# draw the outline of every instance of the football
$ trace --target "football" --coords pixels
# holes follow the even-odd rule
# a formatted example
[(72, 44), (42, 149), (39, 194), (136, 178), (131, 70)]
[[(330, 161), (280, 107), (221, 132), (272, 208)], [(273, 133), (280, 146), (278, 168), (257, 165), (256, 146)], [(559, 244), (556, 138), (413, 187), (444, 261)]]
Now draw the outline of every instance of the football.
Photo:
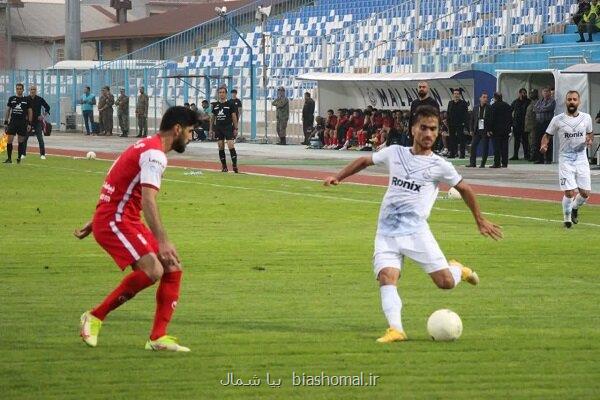
[(92, 151), (90, 151), (86, 154), (86, 158), (91, 160), (96, 159), (96, 153)]
[(461, 199), (461, 197), (460, 193), (453, 187), (449, 189), (447, 193), (447, 198), (452, 199)]
[(436, 341), (451, 341), (456, 340), (462, 335), (462, 322), (458, 314), (448, 309), (440, 309), (431, 314), (427, 322), (427, 330), (432, 339)]

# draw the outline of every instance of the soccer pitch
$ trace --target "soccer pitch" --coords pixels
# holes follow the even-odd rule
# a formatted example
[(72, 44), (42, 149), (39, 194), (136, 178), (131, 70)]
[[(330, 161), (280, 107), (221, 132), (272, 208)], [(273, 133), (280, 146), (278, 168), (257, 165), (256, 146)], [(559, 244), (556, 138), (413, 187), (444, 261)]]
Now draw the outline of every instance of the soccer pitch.
[[(102, 299), (124, 276), (91, 237), (80, 242), (71, 235), (93, 212), (109, 162), (53, 158), (43, 162), (31, 157), (21, 164), (2, 167), (3, 206), (0, 212), (0, 294), (0, 398), (5, 399), (240, 399), (244, 398), (485, 399), (590, 399), (600, 394), (600, 329), (598, 268), (600, 235), (600, 207), (587, 205), (580, 212), (581, 223), (568, 231), (561, 227), (561, 204), (488, 197), (478, 198), (489, 218), (503, 226), (506, 239), (497, 243), (480, 236), (465, 205), (459, 200), (438, 200), (429, 222), (445, 254), (475, 268), (482, 281), (478, 288), (463, 284), (451, 291), (438, 290), (423, 272), (409, 260), (399, 284), (408, 342), (380, 345), (374, 341), (387, 328), (370, 262), (379, 203), (386, 188), (352, 185), (326, 189), (319, 182), (210, 172), (191, 176), (183, 169), (168, 168), (158, 200), (164, 223), (184, 262), (181, 300), (169, 329), (193, 353), (167, 354), (144, 351), (154, 312), (154, 288), (149, 288), (106, 318), (96, 349), (85, 347), (78, 335), (79, 316)], [(425, 327), (428, 314), (439, 308), (450, 308), (462, 317), (465, 332), (456, 343), (439, 343), (429, 340)], [(363, 373), (365, 385), (373, 374), (379, 376), (374, 386), (301, 386), (293, 376), (354, 376)], [(229, 373), (257, 386), (223, 386)], [(266, 373), (272, 382), (281, 379), (281, 386), (268, 386)]]

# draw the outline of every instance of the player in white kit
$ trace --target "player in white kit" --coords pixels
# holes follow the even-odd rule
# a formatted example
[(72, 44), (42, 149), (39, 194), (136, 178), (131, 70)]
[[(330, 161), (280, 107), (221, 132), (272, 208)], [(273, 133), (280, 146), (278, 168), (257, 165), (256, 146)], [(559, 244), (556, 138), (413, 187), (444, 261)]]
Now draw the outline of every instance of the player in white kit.
[[(553, 117), (542, 140), (540, 150), (543, 154), (547, 151), (549, 142), (554, 134), (559, 136), (559, 185), (564, 194), (562, 202), (565, 228), (569, 228), (578, 223), (578, 211), (588, 200), (591, 190), (591, 176), (589, 164), (585, 148), (592, 145), (593, 139), (592, 117), (588, 114), (577, 110), (580, 104), (580, 94), (576, 91), (569, 91), (566, 96), (566, 104), (567, 112)], [(579, 193), (575, 194), (576, 189)]]
[(457, 189), (474, 216), (480, 233), (497, 240), (503, 237), (501, 228), (485, 219), (481, 214), (474, 192), (458, 173), (452, 164), (432, 152), (432, 147), (439, 133), (439, 111), (430, 106), (419, 106), (416, 111), (411, 130), (414, 140), (412, 148), (392, 145), (370, 156), (361, 157), (346, 166), (335, 176), (327, 177), (324, 182), (326, 186), (339, 184), (342, 180), (372, 165), (387, 165), (389, 172), (389, 186), (381, 205), (373, 259), (375, 275), (379, 282), (382, 305), (389, 327), (384, 335), (376, 341), (383, 343), (407, 340), (401, 321), (402, 303), (397, 290), (397, 284), (405, 256), (416, 261), (440, 289), (453, 289), (462, 279), (474, 285), (478, 284), (479, 278), (475, 272), (455, 261), (448, 262), (431, 232), (427, 220), (438, 194), (438, 184), (442, 182)]

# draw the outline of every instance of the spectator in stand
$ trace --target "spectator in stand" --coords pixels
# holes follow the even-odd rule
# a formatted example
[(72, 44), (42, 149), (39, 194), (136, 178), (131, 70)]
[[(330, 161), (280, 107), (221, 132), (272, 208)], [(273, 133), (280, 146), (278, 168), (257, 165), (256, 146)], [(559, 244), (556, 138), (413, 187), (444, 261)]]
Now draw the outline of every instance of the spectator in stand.
[(545, 154), (539, 152), (542, 138), (545, 134), (548, 126), (554, 115), (556, 105), (556, 101), (551, 96), (551, 91), (550, 87), (545, 87), (542, 92), (542, 98), (534, 105), (534, 110), (536, 117), (536, 133), (535, 148), (538, 157), (534, 164), (550, 164), (552, 161), (552, 153), (553, 149), (552, 142), (551, 140), (548, 146), (548, 149)]
[(466, 138), (464, 131), (468, 124), (468, 119), (469, 119), (467, 102), (461, 98), (461, 93), (459, 89), (453, 89), (453, 99), (449, 102), (447, 112), (448, 130), (449, 134), (448, 141), (449, 153), (448, 158), (456, 158), (458, 155), (461, 159), (465, 159), (466, 145)]
[(93, 129), (94, 123), (93, 107), (96, 103), (95, 95), (91, 94), (91, 90), (89, 86), (85, 86), (84, 93), (79, 102), (81, 105), (81, 107), (84, 123), (86, 130), (86, 135), (92, 135), (95, 133)]
[(578, 25), (579, 25), (582, 20), (584, 15), (589, 11), (590, 7), (590, 0), (579, 0), (578, 3), (578, 8), (575, 14), (573, 14), (572, 19), (573, 24)]
[(588, 42), (593, 42), (592, 34), (600, 31), (600, 5), (597, 0), (592, 0), (591, 4), (588, 10), (583, 14), (581, 19), (578, 24), (578, 30), (580, 37), (577, 43), (585, 42), (584, 33), (587, 32), (588, 34)]
[(303, 107), (302, 114), (303, 130), (304, 136), (304, 140), (303, 144), (306, 145), (311, 144), (309, 143), (314, 121), (315, 103), (311, 96), (309, 92), (305, 92), (304, 97), (305, 101)]
[(490, 107), (488, 128), (494, 143), (494, 164), (489, 168), (506, 168), (508, 165), (508, 143), (513, 123), (512, 118), (512, 108), (504, 101), (501, 93), (497, 92), (494, 95), (494, 103)]
[(289, 118), (289, 101), (286, 96), (285, 89), (281, 86), (278, 90), (278, 97), (271, 104), (276, 107), (276, 119), (277, 123), (276, 128), (279, 139), (279, 145), (286, 145), (286, 131)]
[(532, 89), (530, 92), (530, 102), (526, 110), (524, 128), (524, 136), (528, 137), (529, 149), (529, 156), (528, 161), (532, 162), (537, 160), (537, 154), (539, 154), (539, 148), (535, 148), (536, 117), (534, 109), (535, 105), (539, 99), (539, 94), (537, 89)]
[(524, 159), (529, 159), (529, 144), (528, 135), (525, 134), (525, 120), (527, 109), (531, 101), (527, 96), (527, 91), (524, 87), (519, 90), (519, 97), (512, 102), (511, 107), (513, 111), (513, 119), (514, 123), (513, 127), (514, 149), (514, 153), (510, 160), (518, 160), (518, 158), (521, 142), (524, 152)]
[(347, 113), (347, 110), (343, 109), (338, 109), (338, 117), (336, 129), (335, 142), (336, 146), (335, 149), (338, 150), (342, 148), (345, 141), (346, 133), (349, 123), (349, 117)]
[(418, 99), (412, 100), (411, 105), (409, 123), (409, 131), (408, 129), (409, 137), (409, 146), (413, 145), (412, 144), (412, 136), (410, 132), (410, 128), (412, 125), (416, 110), (419, 106), (424, 105), (431, 105), (439, 111), (439, 105), (436, 100), (429, 96), (429, 87), (428, 82), (424, 81), (418, 82)]
[(470, 163), (465, 167), (476, 167), (477, 152), (479, 144), (482, 143), (482, 154), (481, 163), (479, 168), (485, 168), (489, 151), (489, 140), (491, 129), (488, 125), (490, 121), (490, 115), (489, 96), (487, 92), (483, 91), (479, 99), (479, 104), (473, 110), (470, 123), (470, 134), (472, 137), (470, 157)]
[(328, 149), (333, 147), (335, 143), (336, 131), (337, 122), (338, 118), (332, 109), (327, 110), (327, 116), (325, 121), (324, 142), (325, 146), (324, 147)]

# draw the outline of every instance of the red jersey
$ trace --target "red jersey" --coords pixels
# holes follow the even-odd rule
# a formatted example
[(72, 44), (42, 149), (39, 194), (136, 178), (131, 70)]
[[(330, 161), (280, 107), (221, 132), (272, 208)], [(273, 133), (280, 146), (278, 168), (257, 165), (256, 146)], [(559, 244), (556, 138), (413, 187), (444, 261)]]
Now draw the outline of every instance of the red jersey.
[(364, 125), (364, 116), (361, 116), (357, 117), (353, 117), (353, 127), (355, 130), (359, 130), (363, 129)]
[(117, 160), (111, 166), (101, 190), (99, 199), (94, 216), (94, 220), (110, 221), (132, 223), (141, 223), (140, 213), (142, 209), (141, 202), (141, 186), (148, 186), (160, 190), (162, 175), (167, 165), (167, 159), (162, 147), (160, 135), (154, 135), (140, 140), (125, 150)]
[(338, 119), (336, 115), (331, 115), (333, 116), (328, 117), (327, 128), (332, 129), (336, 129), (334, 128), (338, 125), (337, 124)]
[(383, 117), (380, 115), (376, 115), (375, 117), (374, 115), (372, 122), (373, 120), (373, 125), (377, 128), (381, 128), (383, 125)]

